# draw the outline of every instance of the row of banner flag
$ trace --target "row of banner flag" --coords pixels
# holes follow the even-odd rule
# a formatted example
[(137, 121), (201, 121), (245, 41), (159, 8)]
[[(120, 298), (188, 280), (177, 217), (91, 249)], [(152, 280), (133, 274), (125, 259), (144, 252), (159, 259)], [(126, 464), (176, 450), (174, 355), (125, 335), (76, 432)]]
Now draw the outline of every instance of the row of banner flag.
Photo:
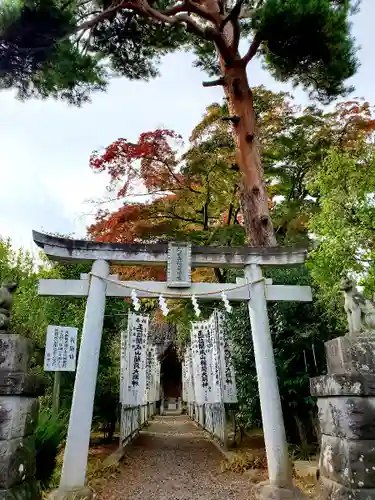
[(130, 313), (128, 317), (128, 329), (121, 332), (121, 353), (120, 376), (120, 402), (124, 405), (137, 406), (158, 401), (160, 398), (160, 362), (157, 355), (157, 346), (148, 344), (149, 316)]
[(235, 375), (232, 359), (232, 345), (224, 329), (224, 317), (222, 313), (215, 310), (207, 321), (192, 322), (191, 343), (186, 350), (182, 366), (183, 400), (189, 403), (203, 404), (224, 403), (237, 403)]
[[(235, 376), (232, 360), (232, 348), (230, 340), (224, 330), (224, 315), (215, 310), (208, 320), (192, 322), (191, 341), (185, 352), (182, 368), (182, 379), (183, 391), (182, 398), (185, 402), (198, 404), (223, 403), (237, 403)], [(160, 379), (161, 367), (157, 351), (157, 346), (148, 344), (149, 316), (129, 312), (127, 330), (121, 331), (121, 351), (120, 400), (122, 405), (137, 406), (158, 401), (160, 397)]]

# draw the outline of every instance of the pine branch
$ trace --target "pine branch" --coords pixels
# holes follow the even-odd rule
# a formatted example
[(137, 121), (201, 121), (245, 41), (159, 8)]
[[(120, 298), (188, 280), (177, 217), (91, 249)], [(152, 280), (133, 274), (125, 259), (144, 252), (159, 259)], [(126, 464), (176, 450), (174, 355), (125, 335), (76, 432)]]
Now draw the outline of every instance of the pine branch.
[(238, 0), (231, 11), (222, 22), (221, 27), (222, 30), (228, 22), (238, 21), (240, 14), (241, 14), (242, 6), (244, 0)]
[(240, 39), (241, 32), (241, 28), (238, 19), (234, 21), (232, 21), (233, 29), (233, 40), (231, 44), (231, 49), (234, 54), (236, 54), (238, 50)]
[(223, 32), (227, 24), (230, 23), (233, 29), (233, 38), (230, 42), (230, 48), (232, 53), (235, 54), (237, 53), (239, 44), (241, 31), (241, 27), (239, 21), (239, 17), (240, 17), (244, 0), (238, 0), (234, 6), (231, 11), (224, 19), (221, 24), (220, 30)]
[(242, 61), (246, 66), (255, 56), (263, 40), (261, 38), (258, 34), (256, 34), (247, 52), (243, 58)]
[(223, 78), (219, 78), (219, 79), (212, 81), (208, 81), (202, 82), (203, 87), (207, 87), (222, 86), (225, 84), (225, 79)]
[(224, 59), (225, 63), (230, 64), (233, 60), (233, 56), (231, 52), (230, 48), (226, 42), (223, 34), (217, 29), (210, 27), (206, 27), (204, 31), (205, 33), (205, 39), (212, 41), (215, 43), (218, 50), (223, 59)]
[(175, 16), (176, 14), (183, 13), (189, 14), (192, 13), (196, 14), (202, 18), (213, 23), (215, 25), (219, 26), (220, 17), (216, 16), (203, 6), (193, 0), (184, 0), (183, 2), (177, 5), (171, 7), (162, 11), (162, 14), (169, 16)]
[(174, 16), (179, 13), (186, 12), (188, 12), (188, 8), (187, 7), (188, 3), (187, 1), (183, 1), (183, 2), (177, 5), (175, 5), (166, 9), (163, 11), (162, 12), (163, 15), (170, 16)]
[(153, 8), (146, 1), (130, 2), (122, 0), (103, 12), (91, 19), (79, 25), (75, 31), (84, 31), (93, 27), (111, 17), (113, 14), (121, 9), (128, 9), (133, 11), (144, 17), (148, 17), (166, 24), (177, 24), (184, 23), (196, 34), (201, 37), (205, 38), (205, 30), (196, 23), (188, 14), (182, 13), (190, 8), (184, 3), (168, 12), (168, 10), (164, 13)]
[(81, 31), (85, 31), (94, 27), (99, 23), (104, 21), (110, 17), (120, 9), (120, 8), (125, 7), (124, 2), (118, 2), (118, 3), (112, 6), (98, 15), (91, 19), (82, 23), (76, 27), (75, 32)]

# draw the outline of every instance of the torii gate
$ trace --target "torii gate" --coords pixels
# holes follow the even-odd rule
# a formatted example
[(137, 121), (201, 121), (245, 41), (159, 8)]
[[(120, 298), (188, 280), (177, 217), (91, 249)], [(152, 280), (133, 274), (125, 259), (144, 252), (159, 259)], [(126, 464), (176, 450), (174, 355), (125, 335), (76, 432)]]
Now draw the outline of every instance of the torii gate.
[[(90, 493), (84, 488), (100, 348), (106, 297), (131, 297), (131, 290), (147, 286), (147, 291), (137, 291), (138, 297), (172, 296), (167, 282), (120, 282), (117, 277), (109, 275), (110, 264), (131, 265), (166, 265), (170, 257), (168, 244), (114, 244), (59, 238), (33, 231), (33, 241), (45, 251), (49, 259), (62, 262), (93, 262), (91, 275), (82, 275), (80, 280), (39, 279), (39, 294), (45, 296), (87, 297), (86, 308), (71, 411), (60, 486), (53, 498), (87, 498)], [(278, 266), (300, 264), (304, 262), (307, 254), (306, 250), (275, 247), (269, 248), (234, 247), (192, 247), (188, 249), (192, 267), (219, 268), (244, 268), (245, 279), (237, 280), (237, 284), (190, 283), (190, 273), (185, 281), (172, 286), (181, 288), (180, 292), (173, 291), (173, 297), (189, 298), (196, 293), (201, 301), (211, 299), (224, 290), (229, 301), (248, 301), (259, 390), (264, 436), (267, 454), (270, 488), (278, 491), (279, 497), (283, 490), (293, 490), (289, 459), (267, 310), (267, 301), (312, 301), (311, 289), (307, 286), (272, 285), (270, 280), (263, 280), (261, 266)], [(270, 493), (268, 488), (263, 495), (268, 497)]]

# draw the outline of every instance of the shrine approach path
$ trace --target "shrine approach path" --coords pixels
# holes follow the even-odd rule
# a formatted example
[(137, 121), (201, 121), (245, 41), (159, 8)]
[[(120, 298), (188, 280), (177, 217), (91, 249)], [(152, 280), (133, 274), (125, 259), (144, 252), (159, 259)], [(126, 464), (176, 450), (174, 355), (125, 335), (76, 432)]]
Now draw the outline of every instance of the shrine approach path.
[(186, 416), (173, 416), (155, 417), (134, 442), (125, 448), (125, 455), (119, 474), (112, 478), (101, 491), (97, 491), (95, 498), (99, 500), (203, 500), (251, 500), (251, 483), (245, 475), (229, 472), (220, 472), (220, 464), (224, 457), (211, 441), (205, 438), (204, 433)]

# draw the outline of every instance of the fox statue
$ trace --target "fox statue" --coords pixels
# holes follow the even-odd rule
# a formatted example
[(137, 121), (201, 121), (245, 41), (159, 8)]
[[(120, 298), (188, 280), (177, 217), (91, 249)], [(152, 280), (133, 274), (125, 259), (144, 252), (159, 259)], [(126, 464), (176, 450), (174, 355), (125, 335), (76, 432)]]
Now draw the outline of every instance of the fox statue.
[(3, 284), (0, 288), (0, 331), (5, 331), (9, 328), (11, 310), (13, 302), (13, 294), (17, 287), (17, 284), (13, 283)]
[(344, 296), (344, 308), (347, 315), (349, 330), (349, 337), (356, 337), (362, 335), (369, 335), (372, 331), (375, 336), (375, 306), (374, 302), (364, 297), (362, 293), (359, 292), (353, 280), (344, 277), (341, 281), (340, 288), (343, 292)]

